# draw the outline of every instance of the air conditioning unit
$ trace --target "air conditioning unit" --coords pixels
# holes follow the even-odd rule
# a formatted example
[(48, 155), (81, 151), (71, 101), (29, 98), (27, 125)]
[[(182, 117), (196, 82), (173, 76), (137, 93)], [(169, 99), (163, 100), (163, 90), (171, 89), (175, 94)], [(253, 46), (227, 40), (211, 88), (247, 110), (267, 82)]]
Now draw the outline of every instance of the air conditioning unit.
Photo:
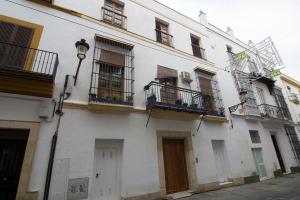
[(190, 83), (191, 81), (192, 83), (191, 74), (189, 72), (183, 71), (181, 73), (182, 81)]

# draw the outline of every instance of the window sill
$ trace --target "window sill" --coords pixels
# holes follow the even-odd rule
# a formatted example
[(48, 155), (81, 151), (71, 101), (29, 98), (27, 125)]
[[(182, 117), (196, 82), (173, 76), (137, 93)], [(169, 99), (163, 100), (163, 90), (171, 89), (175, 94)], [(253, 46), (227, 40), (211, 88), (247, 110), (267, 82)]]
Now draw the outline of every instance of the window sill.
[(89, 102), (87, 106), (87, 109), (94, 112), (106, 113), (113, 114), (128, 114), (135, 111), (133, 106), (125, 105), (113, 104), (107, 103), (103, 103)]
[(104, 23), (112, 26), (123, 30), (127, 31), (127, 28), (123, 27), (123, 25), (121, 26), (115, 24), (110, 21), (102, 19), (100, 21)]
[(211, 115), (208, 115), (204, 116), (203, 120), (205, 121), (217, 123), (228, 123), (229, 121), (226, 117), (216, 116)]

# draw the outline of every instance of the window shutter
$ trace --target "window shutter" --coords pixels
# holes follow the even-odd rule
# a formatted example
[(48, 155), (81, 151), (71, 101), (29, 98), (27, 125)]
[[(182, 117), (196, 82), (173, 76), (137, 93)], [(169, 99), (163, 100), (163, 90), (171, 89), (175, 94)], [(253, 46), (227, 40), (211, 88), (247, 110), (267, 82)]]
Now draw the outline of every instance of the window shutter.
[(212, 89), (211, 80), (203, 77), (198, 77), (199, 81), (200, 88), (202, 92), (207, 93), (212, 93)]
[(104, 62), (117, 65), (124, 66), (125, 64), (125, 55), (123, 54), (118, 53), (110, 51), (105, 50), (101, 50), (100, 60), (103, 62)]
[(177, 79), (178, 75), (177, 70), (171, 69), (166, 67), (158, 66), (157, 69), (157, 79), (175, 78)]
[[(1, 66), (9, 67), (22, 68), (23, 68), (25, 63), (28, 50), (27, 48), (29, 47), (32, 41), (33, 36), (34, 32), (34, 29), (32, 29), (14, 24), (5, 22), (4, 21), (0, 21), (0, 42), (8, 43), (13, 44), (19, 46), (15, 46), (6, 44), (1, 44), (0, 53), (1, 57), (0, 58), (0, 62)], [(26, 48), (17, 47), (21, 46)]]

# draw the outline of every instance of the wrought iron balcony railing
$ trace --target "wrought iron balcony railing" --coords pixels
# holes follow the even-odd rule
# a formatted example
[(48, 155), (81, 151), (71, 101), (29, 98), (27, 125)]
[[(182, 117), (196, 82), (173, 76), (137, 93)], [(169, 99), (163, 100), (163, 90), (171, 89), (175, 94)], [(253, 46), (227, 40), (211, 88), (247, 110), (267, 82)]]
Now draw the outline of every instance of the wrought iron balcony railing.
[(266, 118), (274, 119), (285, 120), (291, 120), (291, 117), (288, 109), (276, 106), (265, 104), (261, 104), (260, 106), (259, 104), (260, 114), (261, 112), (261, 117)]
[(210, 94), (207, 93), (205, 94), (201, 92), (174, 86), (162, 84), (153, 81), (144, 87), (146, 100), (146, 108), (148, 109), (157, 108), (167, 110), (172, 110), (177, 111), (194, 113), (201, 114), (205, 114), (219, 116), (225, 116), (224, 109), (223, 107), (218, 107), (218, 103), (217, 100), (212, 93)]
[(199, 58), (205, 59), (206, 61), (206, 58), (205, 49), (204, 49), (197, 45), (191, 44), (193, 51), (193, 55)]
[(173, 47), (173, 36), (169, 34), (158, 29), (155, 29), (156, 33), (156, 38), (157, 42)]
[(54, 81), (56, 74), (57, 69), (59, 62), (57, 53), (36, 49), (15, 45), (13, 44), (0, 42), (0, 71), (12, 74), (18, 75), (29, 76), (31, 75), (40, 78), (50, 79)]
[(127, 16), (125, 16), (121, 13), (119, 12), (113, 11), (110, 9), (103, 7), (101, 9), (101, 13), (102, 19), (103, 21), (111, 24), (115, 26), (120, 27), (124, 29), (127, 29)]

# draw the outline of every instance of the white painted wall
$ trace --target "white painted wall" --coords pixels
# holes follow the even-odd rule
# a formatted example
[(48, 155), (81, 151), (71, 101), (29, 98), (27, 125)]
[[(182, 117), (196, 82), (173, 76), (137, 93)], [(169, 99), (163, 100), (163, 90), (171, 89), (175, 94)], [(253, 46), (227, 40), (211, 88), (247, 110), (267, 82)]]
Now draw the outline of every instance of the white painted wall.
[[(134, 108), (145, 108), (145, 100), (143, 87), (156, 77), (157, 65), (168, 67), (181, 71), (190, 71), (194, 77), (193, 69), (198, 66), (217, 72), (217, 78), (226, 109), (231, 106), (240, 102), (232, 75), (222, 69), (228, 66), (228, 57), (226, 51), (227, 44), (233, 47), (234, 52), (238, 52), (248, 47), (243, 43), (210, 25), (206, 27), (173, 11), (158, 3), (150, 0), (145, 1), (125, 0), (125, 13), (128, 17), (128, 31), (141, 35), (146, 38), (142, 40), (136, 36), (121, 32), (102, 25), (95, 23), (23, 0), (19, 1), (13, 0), (27, 7), (0, 0), (0, 14), (43, 25), (44, 29), (40, 43), (39, 48), (59, 53), (60, 62), (56, 78), (55, 95), (61, 91), (64, 80), (65, 74), (74, 74), (78, 63), (76, 55), (75, 42), (84, 37), (90, 45), (90, 49), (81, 67), (77, 84), (68, 102), (82, 103), (87, 104), (90, 81), (94, 43), (94, 35), (99, 34), (134, 44), (135, 87)], [(251, 150), (252, 146), (248, 130), (253, 129), (260, 132), (268, 176), (272, 177), (274, 162), (277, 162), (275, 153), (268, 132), (260, 122), (251, 122), (239, 117), (232, 116), (233, 128), (230, 123), (219, 124), (204, 122), (197, 134), (195, 131), (200, 121), (190, 122), (152, 119), (146, 129), (147, 114), (112, 115), (95, 113), (86, 110), (66, 109), (60, 126), (56, 155), (56, 159), (70, 158), (68, 178), (89, 177), (91, 182), (94, 176), (93, 170), (95, 139), (115, 139), (124, 140), (123, 147), (122, 180), (121, 193), (123, 197), (128, 197), (160, 191), (157, 155), (157, 130), (191, 131), (193, 135), (192, 140), (195, 158), (199, 158), (196, 164), (197, 180), (199, 184), (218, 181), (211, 140), (224, 140), (228, 158), (230, 178), (249, 176), (255, 169)], [(56, 117), (51, 123), (42, 122), (33, 167), (29, 191), (39, 191), (39, 199), (42, 199), (51, 139), (55, 129)], [(190, 32), (200, 37), (207, 54), (208, 61), (214, 61), (214, 65), (180, 54), (156, 44), (150, 43), (148, 39), (155, 40), (155, 16), (170, 23), (170, 32), (174, 37), (174, 44), (175, 48), (190, 54), (192, 53), (190, 38)], [(40, 101), (12, 99), (0, 96), (0, 119), (9, 120), (40, 121), (37, 115)], [(86, 1), (82, 0), (74, 1), (56, 0), (54, 4), (100, 19), (100, 9), (103, 1), (92, 0)], [(284, 155), (287, 166), (295, 166), (281, 126), (280, 144), (284, 150)], [(196, 90), (196, 81), (191, 83), (192, 89)], [(89, 184), (90, 191), (94, 185)]]

